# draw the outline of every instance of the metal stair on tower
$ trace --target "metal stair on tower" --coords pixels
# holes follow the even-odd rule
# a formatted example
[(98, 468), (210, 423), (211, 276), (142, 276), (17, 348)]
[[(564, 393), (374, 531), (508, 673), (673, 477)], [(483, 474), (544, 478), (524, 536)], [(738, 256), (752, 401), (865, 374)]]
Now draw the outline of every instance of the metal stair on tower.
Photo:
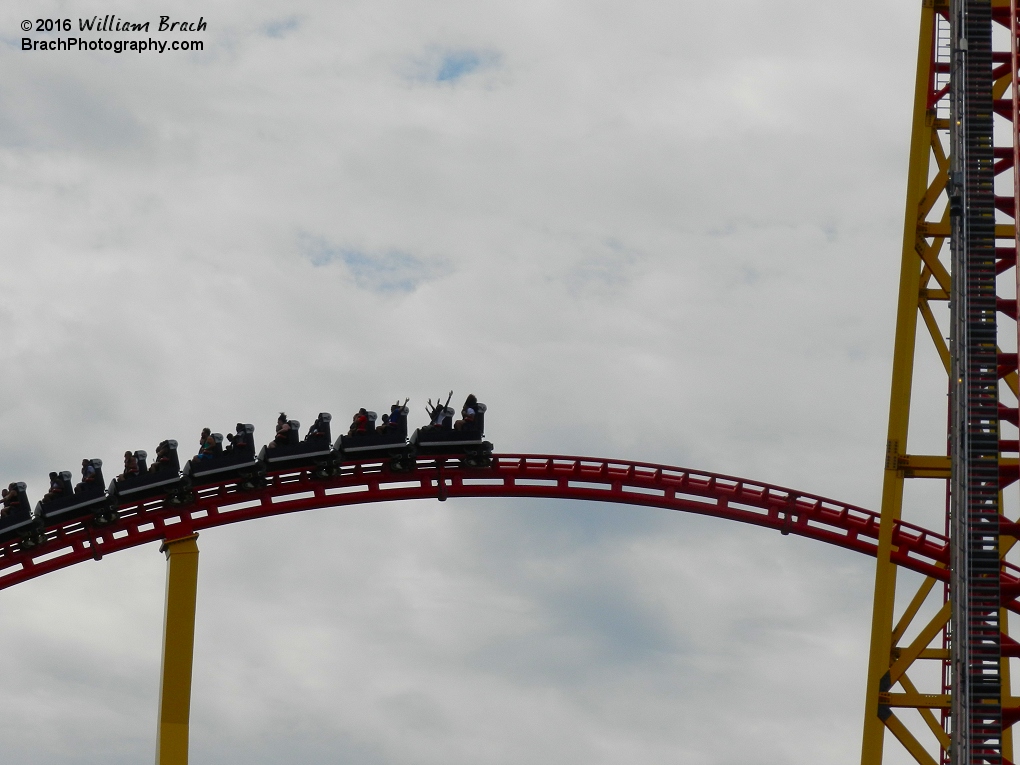
[(951, 354), (951, 513), (952, 687), (952, 762), (956, 765), (1002, 765), (1001, 648), (999, 573), (999, 428), (995, 222), (992, 68), (992, 0), (954, 0), (949, 7), (952, 32), (951, 163), (949, 198), (952, 229)]

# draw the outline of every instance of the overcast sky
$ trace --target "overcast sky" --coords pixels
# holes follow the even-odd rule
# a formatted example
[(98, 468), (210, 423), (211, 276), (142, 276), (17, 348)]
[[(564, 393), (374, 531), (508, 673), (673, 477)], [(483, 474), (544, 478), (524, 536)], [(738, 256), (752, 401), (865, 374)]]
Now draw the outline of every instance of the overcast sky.
[[(410, 395), (413, 425), (424, 421), (424, 400), (452, 389), (488, 403), (487, 431), (497, 450), (638, 459), (744, 476), (879, 508), (919, 2), (523, 0), (259, 0), (173, 3), (173, 21), (206, 21), (204, 32), (158, 33), (158, 3), (7, 2), (0, 13), (0, 205), (3, 287), (0, 303), (0, 483), (24, 479), (34, 502), (49, 473), (98, 455), (115, 471), (119, 454), (173, 437), (190, 448), (204, 425), (220, 432), (248, 420), (263, 443), (281, 409), (307, 426), (321, 410), (339, 418)], [(331, 763), (413, 765), (585, 764), (798, 765), (858, 763), (874, 564), (868, 558), (794, 537), (666, 511), (546, 501), (456, 500), (322, 510), (203, 532), (190, 752), (194, 763)], [(0, 591), (0, 737), (5, 761), (40, 765), (149, 762), (155, 743), (165, 560), (151, 545)], [(20, 39), (53, 40), (57, 35), (21, 31), (22, 20), (68, 17), (85, 40), (202, 40), (203, 52), (22, 52)], [(151, 24), (149, 33), (80, 33), (77, 23), (98, 13)], [(944, 426), (944, 383), (935, 377), (930, 436)]]

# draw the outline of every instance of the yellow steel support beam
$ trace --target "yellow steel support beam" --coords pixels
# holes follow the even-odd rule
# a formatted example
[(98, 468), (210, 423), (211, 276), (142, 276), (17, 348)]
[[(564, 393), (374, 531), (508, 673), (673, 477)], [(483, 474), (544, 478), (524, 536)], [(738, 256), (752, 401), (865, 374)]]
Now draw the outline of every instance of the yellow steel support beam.
[(938, 613), (918, 635), (908, 647), (898, 652), (899, 656), (889, 669), (889, 679), (890, 683), (896, 683), (909, 667), (941, 632), (950, 619), (951, 613), (950, 603), (946, 602)]
[[(923, 223), (919, 225), (919, 230), (923, 231), (923, 235), (930, 237), (949, 237), (951, 232), (951, 225), (949, 220), (932, 223)], [(1012, 239), (1014, 236), (1014, 228), (1013, 224), (996, 224), (994, 228), (996, 239)]]
[[(931, 708), (927, 707), (918, 706), (917, 709), (922, 718), (943, 749), (949, 751), (951, 744), (951, 740), (949, 736), (942, 727), (941, 723), (931, 711)], [(905, 674), (900, 679), (900, 683), (908, 694), (913, 694), (918, 695), (918, 690)]]
[(161, 688), (157, 742), (156, 765), (188, 765), (189, 726), (199, 552), (197, 544), (198, 533), (187, 537), (166, 541), (159, 550), (166, 553), (167, 567), (164, 634), (161, 674)]
[(920, 284), (921, 258), (916, 245), (923, 220), (919, 220), (919, 208), (928, 190), (929, 169), (935, 123), (928, 111), (927, 96), (935, 26), (935, 14), (932, 3), (925, 3), (921, 10), (906, 199), (899, 286), (890, 406), (878, 547), (862, 749), (862, 765), (882, 765), (885, 729), (888, 725), (913, 754), (916, 742), (881, 702), (880, 695), (889, 691), (889, 671), (892, 661), (896, 568), (892, 561), (894, 524), (901, 518), (904, 472), (899, 463), (900, 456), (906, 454)]
[(901, 616), (893, 630), (891, 639), (894, 644), (898, 643), (905, 633), (923, 604), (930, 594), (936, 582), (935, 578), (927, 577), (908, 606)]
[(930, 755), (907, 728), (903, 724), (895, 714), (890, 714), (885, 724), (889, 729), (903, 745), (906, 750), (911, 754), (920, 765), (938, 765), (937, 761)]

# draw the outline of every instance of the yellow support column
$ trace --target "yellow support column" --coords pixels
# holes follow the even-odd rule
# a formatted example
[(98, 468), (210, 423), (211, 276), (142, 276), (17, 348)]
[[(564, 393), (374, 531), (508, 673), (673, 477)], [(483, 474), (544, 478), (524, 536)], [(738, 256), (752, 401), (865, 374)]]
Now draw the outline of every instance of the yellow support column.
[[(869, 668), (868, 672), (861, 765), (880, 765), (883, 759), (884, 734), (891, 710), (882, 698), (890, 689), (890, 669), (894, 661), (892, 636), (895, 616), (896, 566), (891, 560), (894, 526), (901, 516), (905, 474), (900, 460), (907, 454), (909, 418), (922, 270), (925, 265), (918, 250), (919, 225), (924, 223), (929, 177), (935, 115), (928, 110), (929, 80), (935, 31), (935, 15), (932, 2), (924, 2), (921, 12), (908, 175), (906, 207), (894, 349), (892, 385), (876, 571)], [(944, 188), (945, 179), (937, 175), (935, 183)], [(942, 189), (933, 189), (936, 196)]]
[(187, 537), (165, 541), (159, 551), (166, 553), (167, 565), (164, 635), (161, 672), (161, 688), (157, 742), (156, 765), (187, 765), (188, 757), (190, 708), (199, 551), (197, 545), (198, 533)]

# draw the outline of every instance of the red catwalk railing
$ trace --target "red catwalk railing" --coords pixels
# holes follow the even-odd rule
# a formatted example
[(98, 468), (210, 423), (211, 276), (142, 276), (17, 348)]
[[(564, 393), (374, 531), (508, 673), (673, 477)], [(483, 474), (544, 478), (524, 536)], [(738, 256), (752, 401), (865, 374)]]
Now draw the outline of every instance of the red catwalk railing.
[[(485, 468), (461, 467), (455, 457), (419, 459), (413, 471), (391, 472), (383, 461), (371, 460), (346, 464), (332, 478), (314, 478), (311, 468), (268, 473), (265, 488), (242, 492), (234, 481), (194, 487), (195, 500), (187, 505), (173, 505), (159, 498), (119, 507), (119, 519), (101, 526), (87, 518), (48, 528), (41, 544), (23, 551), (16, 541), (0, 546), (0, 589), (88, 560), (147, 543), (176, 538), (226, 524), (306, 510), (388, 501), (464, 497), (528, 497), (610, 502), (696, 513), (755, 525), (875, 555), (880, 515), (870, 510), (799, 491), (730, 476), (670, 466), (621, 460), (554, 455), (500, 454)], [(894, 534), (894, 563), (945, 582), (948, 578), (949, 546), (944, 534), (899, 521)], [(1005, 607), (1020, 613), (1020, 568), (1006, 564), (1001, 580)]]

